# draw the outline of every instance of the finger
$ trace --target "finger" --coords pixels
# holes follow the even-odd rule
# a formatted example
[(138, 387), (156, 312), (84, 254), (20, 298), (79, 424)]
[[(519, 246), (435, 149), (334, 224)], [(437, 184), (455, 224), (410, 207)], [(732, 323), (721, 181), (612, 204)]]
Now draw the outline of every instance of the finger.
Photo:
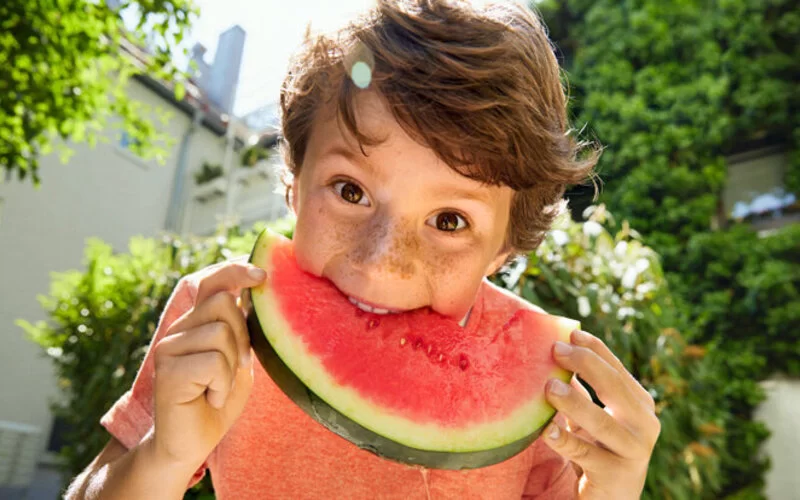
[(254, 359), (252, 354), (249, 359), (249, 366), (240, 367), (236, 373), (231, 391), (226, 400), (225, 405), (221, 410), (222, 416), (227, 421), (233, 421), (240, 415), (247, 402), (253, 386), (254, 378)]
[(577, 376), (573, 376), (570, 382), (571, 386), (586, 398), (591, 401), (593, 400), (591, 394), (581, 381), (579, 380)]
[(614, 470), (618, 470), (621, 465), (621, 460), (611, 452), (603, 449), (587, 441), (560, 427), (553, 421), (545, 431), (545, 443), (552, 449), (563, 457), (578, 465), (584, 471), (588, 471), (600, 474), (609, 473)]
[(252, 306), (252, 302), (250, 289), (248, 288), (243, 290), (237, 300), (237, 304), (239, 308), (246, 316), (249, 312)]
[(180, 318), (168, 328), (166, 335), (169, 336), (181, 331), (187, 331), (207, 323), (222, 322), (226, 323), (232, 331), (239, 355), (239, 366), (248, 365), (250, 353), (250, 344), (245, 319), (243, 313), (236, 305), (236, 301), (232, 295), (226, 292), (219, 292), (201, 303), (197, 304), (189, 313)]
[(646, 419), (648, 414), (655, 416), (631, 391), (625, 382), (624, 375), (611, 366), (590, 349), (571, 345), (556, 341), (553, 354), (559, 365), (577, 374), (591, 386), (605, 406), (617, 417), (629, 425), (635, 431), (642, 432), (646, 430), (642, 425), (642, 421)]
[(159, 355), (164, 356), (183, 356), (203, 352), (217, 351), (223, 354), (232, 372), (237, 370), (239, 362), (239, 349), (231, 328), (226, 322), (221, 321), (209, 322), (194, 328), (168, 336), (161, 340), (158, 345)]
[(597, 441), (602, 442), (604, 446), (620, 456), (630, 456), (633, 452), (637, 458), (640, 451), (649, 453), (639, 441), (620, 423), (598, 406), (567, 384), (557, 379), (551, 379), (547, 385), (546, 396), (551, 405), (587, 432), (591, 437), (589, 442)]
[(218, 351), (209, 351), (168, 358), (156, 367), (156, 380), (182, 381), (174, 385), (167, 385), (169, 394), (168, 395), (170, 401), (177, 404), (185, 404), (193, 401), (204, 394), (210, 405), (216, 408), (222, 408), (231, 390), (234, 372), (232, 372), (226, 358)]
[(571, 342), (576, 345), (588, 348), (594, 352), (599, 356), (607, 363), (621, 373), (625, 375), (624, 379), (635, 396), (641, 400), (645, 407), (650, 409), (650, 411), (655, 412), (655, 404), (652, 396), (629, 372), (624, 365), (602, 341), (595, 336), (580, 330), (572, 331), (571, 338)]
[[(565, 416), (564, 417), (566, 429), (587, 439), (592, 439), (588, 432), (583, 431), (581, 426), (579, 424)], [(571, 387), (589, 401), (593, 401), (589, 392), (583, 384), (579, 380), (577, 376), (573, 376), (570, 382)]]
[(242, 289), (260, 285), (267, 277), (267, 273), (262, 269), (249, 263), (227, 262), (221, 265), (200, 281), (195, 299), (195, 303), (199, 304), (208, 298), (218, 293), (223, 291), (231, 293), (237, 292)]

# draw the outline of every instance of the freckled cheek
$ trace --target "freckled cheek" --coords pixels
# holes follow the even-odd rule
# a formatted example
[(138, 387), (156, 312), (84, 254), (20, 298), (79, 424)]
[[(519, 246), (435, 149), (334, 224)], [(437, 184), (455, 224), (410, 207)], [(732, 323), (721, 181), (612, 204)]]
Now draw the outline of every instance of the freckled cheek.
[(361, 230), (360, 224), (337, 217), (332, 208), (325, 205), (324, 200), (308, 200), (307, 204), (301, 210), (297, 220), (294, 239), (297, 259), (301, 268), (315, 275), (321, 275), (326, 265), (337, 255), (347, 252), (353, 241), (357, 241)]
[(435, 309), (444, 314), (455, 317), (463, 317), (472, 306), (483, 276), (480, 256), (476, 255), (472, 252), (468, 251), (447, 255), (430, 252), (423, 260), (423, 266), (428, 282), (428, 286), (433, 292), (432, 302)]

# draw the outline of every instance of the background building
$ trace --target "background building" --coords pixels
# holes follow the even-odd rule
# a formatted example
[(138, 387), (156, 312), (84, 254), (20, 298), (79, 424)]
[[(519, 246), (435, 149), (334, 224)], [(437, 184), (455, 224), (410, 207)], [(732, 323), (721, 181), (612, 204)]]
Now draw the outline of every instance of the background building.
[[(129, 239), (135, 235), (154, 236), (165, 230), (182, 233), (209, 234), (226, 218), (251, 223), (257, 220), (269, 220), (287, 214), (282, 194), (276, 194), (277, 178), (273, 171), (281, 166), (277, 155), (242, 169), (241, 154), (256, 143), (269, 148), (278, 139), (274, 128), (254, 130), (230, 114), (245, 35), (238, 25), (222, 33), (216, 59), (187, 88), (186, 96), (178, 102), (171, 87), (142, 74), (129, 81), (128, 94), (146, 106), (169, 112), (169, 120), (156, 125), (173, 139), (164, 164), (142, 160), (131, 152), (132, 139), (121, 130), (109, 129), (95, 148), (84, 144), (71, 145), (74, 154), (65, 166), (55, 154), (41, 158), (41, 170), (46, 178), (39, 189), (12, 179), (0, 184), (0, 330), (3, 342), (0, 359), (0, 497), (4, 497), (4, 486), (29, 484), (36, 464), (52, 462), (59, 437), (48, 404), (60, 394), (50, 362), (37, 347), (14, 322), (21, 318), (35, 322), (46, 318), (35, 297), (48, 292), (52, 273), (81, 267), (86, 240), (97, 236), (120, 251), (126, 251)], [(126, 57), (147, 57), (135, 47), (127, 47)]]

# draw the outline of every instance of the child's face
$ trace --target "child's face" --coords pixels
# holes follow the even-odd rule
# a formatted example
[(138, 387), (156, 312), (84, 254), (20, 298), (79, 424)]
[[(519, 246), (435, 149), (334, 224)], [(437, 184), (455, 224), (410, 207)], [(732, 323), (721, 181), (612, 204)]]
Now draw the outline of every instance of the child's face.
[(482, 278), (496, 270), (508, 256), (504, 245), (513, 191), (507, 187), (487, 186), (458, 174), (437, 158), (434, 152), (411, 139), (402, 129), (376, 94), (362, 94), (356, 100), (356, 117), (359, 128), (368, 135), (388, 139), (377, 146), (365, 149), (368, 156), (363, 155), (352, 137), (344, 135), (332, 113), (317, 119), (311, 134), (301, 171), (293, 186), (293, 208), (297, 216), (294, 238), (298, 264), (309, 273), (330, 279), (345, 295), (379, 308), (397, 311), (430, 306), (433, 310), (458, 320), (464, 317), (473, 303)]

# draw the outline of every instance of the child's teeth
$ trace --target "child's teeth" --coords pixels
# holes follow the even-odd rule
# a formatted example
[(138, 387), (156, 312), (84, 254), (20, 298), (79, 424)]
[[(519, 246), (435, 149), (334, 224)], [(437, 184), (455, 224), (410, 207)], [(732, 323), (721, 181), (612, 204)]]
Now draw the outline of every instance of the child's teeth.
[(387, 309), (379, 308), (374, 308), (366, 304), (364, 304), (353, 298), (348, 296), (348, 300), (362, 310), (376, 314), (383, 315), (391, 313), (391, 311)]
[(351, 297), (348, 297), (351, 303), (355, 305), (359, 308), (367, 312), (374, 312), (373, 308), (367, 305), (362, 303)]

